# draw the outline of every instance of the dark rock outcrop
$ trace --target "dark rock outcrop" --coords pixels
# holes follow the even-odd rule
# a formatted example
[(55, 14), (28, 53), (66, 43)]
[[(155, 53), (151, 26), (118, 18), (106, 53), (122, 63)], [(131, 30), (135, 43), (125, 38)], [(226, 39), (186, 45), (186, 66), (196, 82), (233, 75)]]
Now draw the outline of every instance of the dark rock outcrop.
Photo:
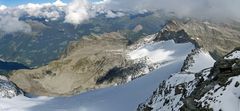
[(3, 76), (0, 76), (0, 98), (12, 98), (21, 94), (23, 94), (23, 93), (15, 84), (8, 80), (9, 79)]

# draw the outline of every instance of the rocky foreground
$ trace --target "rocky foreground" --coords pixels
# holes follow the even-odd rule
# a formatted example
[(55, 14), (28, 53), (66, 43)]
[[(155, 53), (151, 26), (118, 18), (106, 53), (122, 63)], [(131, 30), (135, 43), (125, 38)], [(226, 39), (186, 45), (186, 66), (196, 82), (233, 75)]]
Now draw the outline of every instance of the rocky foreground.
[[(238, 103), (240, 94), (239, 92), (240, 58), (239, 48), (237, 48), (219, 60), (211, 67), (202, 70), (198, 72), (194, 72), (185, 68), (181, 72), (176, 74), (172, 76), (167, 80), (161, 83), (159, 87), (147, 101), (139, 105), (138, 110), (141, 111), (172, 110), (191, 111), (195, 110), (206, 111), (226, 111), (230, 110), (235, 111), (239, 110), (238, 108), (239, 104)], [(196, 62), (192, 62), (188, 67), (194, 67), (198, 63)]]

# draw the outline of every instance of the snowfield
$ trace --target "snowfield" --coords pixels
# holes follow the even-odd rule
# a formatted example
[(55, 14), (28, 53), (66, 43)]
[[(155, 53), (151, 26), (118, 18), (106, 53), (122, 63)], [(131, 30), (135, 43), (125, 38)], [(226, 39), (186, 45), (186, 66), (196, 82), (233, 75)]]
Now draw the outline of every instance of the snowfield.
[[(130, 58), (131, 59), (139, 61), (137, 60), (141, 59), (146, 58), (149, 65), (151, 64), (158, 63), (162, 63), (167, 61), (171, 61), (178, 58), (179, 57), (185, 57), (187, 52), (188, 54), (189, 52), (189, 45), (191, 44), (186, 45), (180, 44), (174, 44), (176, 43), (172, 40), (168, 40), (170, 41), (164, 41), (149, 43), (133, 51), (128, 54)], [(185, 49), (186, 47), (186, 51)]]
[(160, 63), (170, 59), (170, 62), (168, 62), (157, 69), (154, 70), (145, 76), (134, 80), (126, 84), (113, 87), (96, 90), (87, 92), (76, 96), (68, 97), (36, 97), (30, 98), (22, 96), (18, 96), (12, 99), (0, 98), (0, 111), (132, 111), (136, 110), (139, 104), (146, 100), (158, 86), (162, 81), (168, 79), (170, 75), (176, 73), (180, 71), (184, 61), (187, 56), (191, 51), (191, 50), (195, 48), (193, 44), (189, 43), (179, 44), (175, 44), (174, 41), (161, 41), (163, 42), (152, 43), (148, 43), (141, 47), (129, 53), (130, 59), (135, 59), (148, 58), (150, 64), (156, 62)]

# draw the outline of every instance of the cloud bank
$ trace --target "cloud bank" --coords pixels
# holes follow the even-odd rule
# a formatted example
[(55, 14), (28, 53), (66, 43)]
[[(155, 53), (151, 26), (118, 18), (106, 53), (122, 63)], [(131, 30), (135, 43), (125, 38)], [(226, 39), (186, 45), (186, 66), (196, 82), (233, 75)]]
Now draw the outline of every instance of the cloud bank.
[(25, 22), (19, 20), (19, 17), (24, 16), (28, 16), (41, 17), (45, 18), (49, 20), (57, 20), (62, 17), (66, 23), (70, 23), (76, 25), (80, 24), (86, 20), (95, 17), (99, 14), (104, 14), (108, 18), (113, 18), (125, 16), (127, 13), (123, 12), (129, 12), (133, 11), (141, 13), (144, 13), (148, 11), (157, 10), (163, 10), (166, 12), (176, 13), (175, 14), (180, 17), (193, 17), (203, 19), (224, 20), (228, 19), (232, 19), (240, 22), (240, 12), (239, 14), (240, 6), (240, 0), (104, 0), (97, 2), (92, 3), (87, 0), (73, 0), (69, 4), (65, 3), (60, 0), (56, 0), (55, 2), (51, 3), (34, 4), (32, 3), (25, 4), (15, 7), (8, 7), (0, 4), (0, 30), (7, 32), (7, 33), (12, 32), (22, 31), (27, 32), (31, 31), (31, 27)]
[(173, 12), (179, 16), (183, 16), (194, 17), (202, 18), (223, 19), (229, 19), (227, 18), (238, 20), (240, 19), (240, 11), (239, 13), (240, 7), (240, 0), (112, 0), (106, 4), (106, 8), (110, 9), (121, 10), (141, 10), (145, 9), (150, 10), (155, 10), (159, 9), (163, 10), (167, 12)]
[(30, 25), (22, 21), (19, 21), (18, 17), (15, 17), (8, 15), (4, 16), (0, 16), (0, 27), (1, 31), (4, 31), (6, 33), (23, 32), (27, 32), (25, 33), (30, 32), (31, 32), (31, 28)]

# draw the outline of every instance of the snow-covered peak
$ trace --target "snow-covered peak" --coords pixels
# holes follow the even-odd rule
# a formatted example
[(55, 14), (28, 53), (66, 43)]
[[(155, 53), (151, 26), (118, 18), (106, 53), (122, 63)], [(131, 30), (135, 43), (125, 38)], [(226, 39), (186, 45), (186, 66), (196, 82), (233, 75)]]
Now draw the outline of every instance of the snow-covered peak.
[(12, 82), (8, 80), (9, 79), (4, 76), (1, 76), (0, 74), (0, 98), (11, 98), (16, 96), (20, 94), (22, 94), (22, 91), (21, 93), (20, 89), (17, 88)]

